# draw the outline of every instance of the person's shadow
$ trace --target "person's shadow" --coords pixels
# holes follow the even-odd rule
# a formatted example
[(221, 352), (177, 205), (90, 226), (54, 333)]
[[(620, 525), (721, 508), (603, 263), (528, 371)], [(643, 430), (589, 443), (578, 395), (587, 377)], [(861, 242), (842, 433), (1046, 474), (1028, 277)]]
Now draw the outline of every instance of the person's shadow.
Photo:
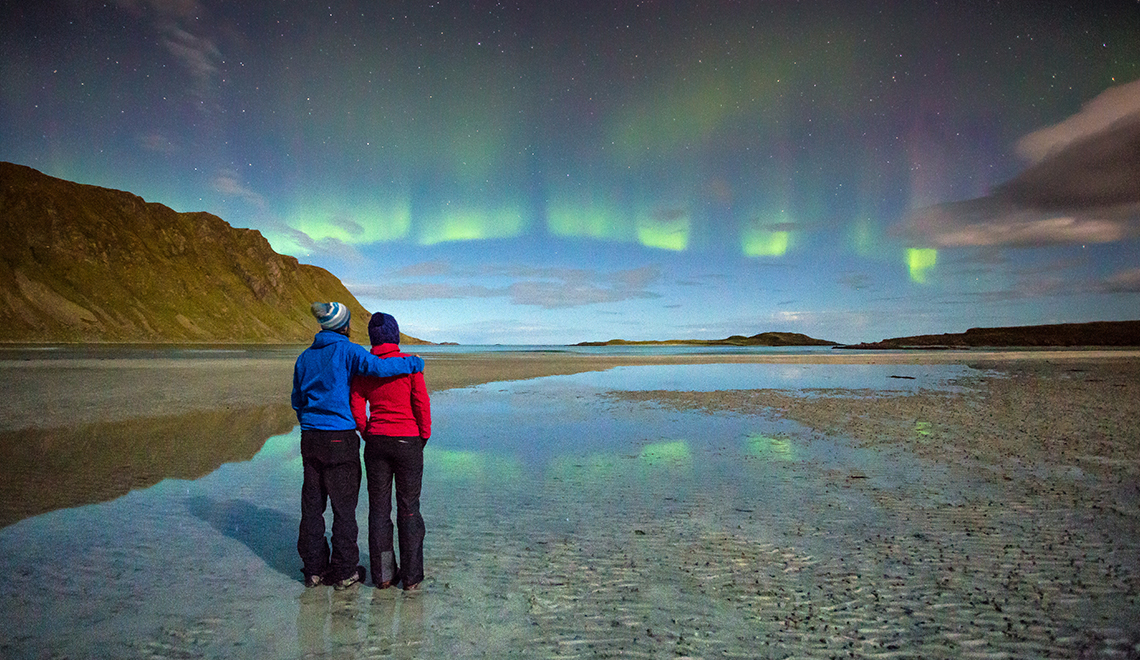
[[(296, 542), (300, 518), (288, 515), (274, 509), (261, 507), (240, 499), (216, 500), (203, 496), (196, 496), (187, 500), (187, 507), (194, 516), (209, 524), (222, 534), (244, 544), (271, 568), (292, 579), (302, 583), (301, 563), (296, 550)], [(367, 553), (361, 552), (360, 565), (369, 566), (369, 560)]]
[(225, 500), (214, 500), (204, 496), (197, 496), (187, 500), (187, 507), (193, 515), (209, 524), (222, 534), (244, 544), (273, 569), (297, 581), (302, 581), (295, 545), (299, 520), (274, 509), (259, 507), (249, 502), (237, 499)]

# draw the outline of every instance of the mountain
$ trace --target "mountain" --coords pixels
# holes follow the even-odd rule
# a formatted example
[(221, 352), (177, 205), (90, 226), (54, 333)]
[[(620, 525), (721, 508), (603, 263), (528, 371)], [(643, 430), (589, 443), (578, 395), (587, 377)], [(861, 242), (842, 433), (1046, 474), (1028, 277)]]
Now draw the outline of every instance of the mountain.
[(724, 339), (712, 340), (695, 340), (634, 341), (617, 339), (601, 342), (581, 342), (576, 346), (650, 345), (688, 345), (711, 346), (766, 346), (770, 347), (783, 346), (836, 346), (836, 342), (812, 338), (803, 334), (782, 332), (766, 332), (747, 337), (740, 335), (734, 335)]
[(972, 328), (963, 333), (953, 333), (894, 338), (872, 343), (866, 343), (837, 347), (856, 349), (948, 348), (997, 347), (1065, 347), (1088, 346), (1140, 346), (1140, 320), (1135, 321), (1097, 322), (1010, 327)]
[[(52, 177), (25, 166), (0, 161), (0, 312), (6, 320), (0, 327), (0, 342), (307, 343), (319, 328), (309, 311), (310, 302), (335, 300), (349, 305), (357, 338), (362, 336), (370, 315), (337, 278), (325, 270), (275, 252), (257, 230), (236, 228), (206, 212), (180, 213), (127, 192), (80, 184)], [(408, 343), (424, 343), (404, 336)]]

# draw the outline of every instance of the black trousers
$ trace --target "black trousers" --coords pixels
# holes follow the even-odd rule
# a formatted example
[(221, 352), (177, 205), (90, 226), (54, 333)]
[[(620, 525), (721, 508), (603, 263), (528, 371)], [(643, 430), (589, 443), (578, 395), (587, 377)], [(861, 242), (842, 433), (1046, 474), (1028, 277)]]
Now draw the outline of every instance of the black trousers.
[[(301, 430), (301, 449), (304, 473), (301, 497), (301, 519), (297, 544), (305, 576), (320, 575), (330, 581), (337, 581), (349, 577), (357, 570), (359, 555), (356, 513), (361, 477), (359, 438), (355, 430), (339, 431)], [(329, 546), (326, 540), (324, 512), (330, 502), (333, 514), (331, 556)]]
[[(419, 583), (424, 578), (423, 549), (425, 526), (420, 511), (420, 501), (423, 467), (423, 441), (418, 437), (402, 437), (366, 435), (364, 455), (369, 499), (369, 548), (373, 583), (401, 581), (405, 587)], [(399, 542), (399, 567), (397, 568), (393, 544), (393, 525), (391, 517), (391, 501), (393, 479), (396, 493), (396, 526)]]

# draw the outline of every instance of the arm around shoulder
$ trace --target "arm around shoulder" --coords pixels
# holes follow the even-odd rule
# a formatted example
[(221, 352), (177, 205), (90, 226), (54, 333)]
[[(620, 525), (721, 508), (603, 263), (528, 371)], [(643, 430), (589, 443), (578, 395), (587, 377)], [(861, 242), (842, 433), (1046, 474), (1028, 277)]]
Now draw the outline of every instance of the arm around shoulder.
[(421, 373), (424, 369), (423, 359), (417, 356), (380, 358), (361, 348), (362, 358), (358, 364), (356, 375), (365, 375), (379, 377), (387, 377), (403, 375), (414, 373)]

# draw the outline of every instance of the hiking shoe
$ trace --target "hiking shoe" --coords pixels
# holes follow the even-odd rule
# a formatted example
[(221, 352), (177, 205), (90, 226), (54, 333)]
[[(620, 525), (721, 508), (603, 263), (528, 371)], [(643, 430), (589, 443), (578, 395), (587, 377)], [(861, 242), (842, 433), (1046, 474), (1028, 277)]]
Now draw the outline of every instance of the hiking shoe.
[(317, 574), (313, 574), (306, 576), (304, 581), (306, 588), (312, 588), (320, 586), (325, 583), (321, 575)]
[(334, 583), (334, 589), (339, 591), (347, 589), (363, 581), (365, 577), (365, 569), (359, 565), (356, 570), (352, 575)]

